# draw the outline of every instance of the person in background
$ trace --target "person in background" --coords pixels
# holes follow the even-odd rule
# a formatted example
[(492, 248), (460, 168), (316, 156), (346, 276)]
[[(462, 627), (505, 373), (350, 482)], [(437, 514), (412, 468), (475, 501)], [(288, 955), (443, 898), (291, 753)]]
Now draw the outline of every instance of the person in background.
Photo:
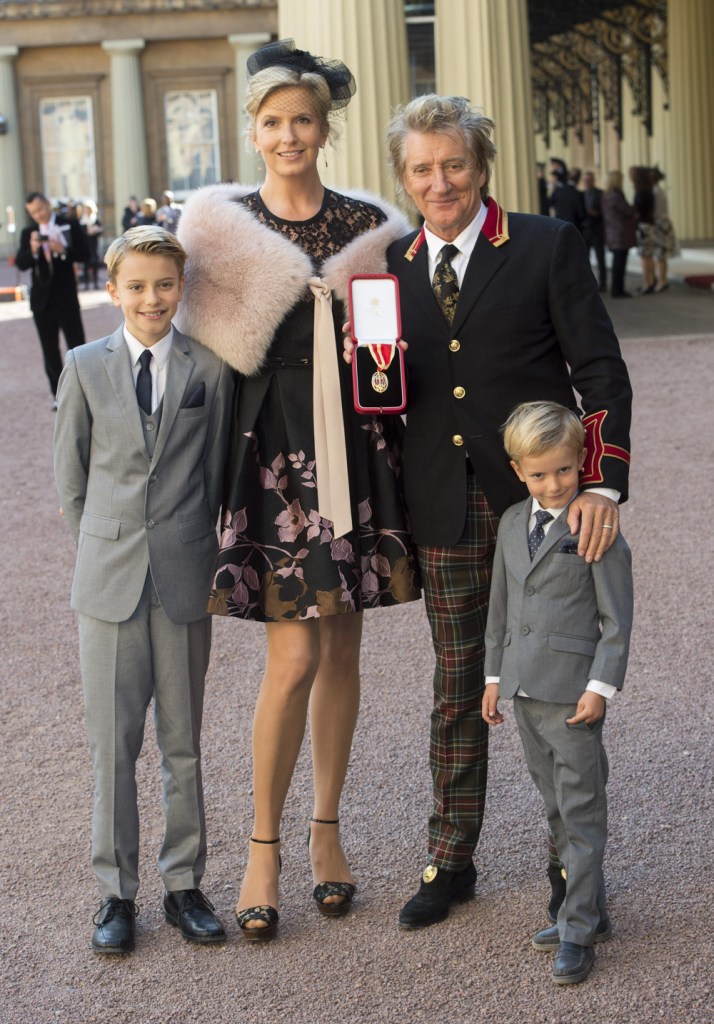
[(637, 215), (637, 246), (641, 261), (643, 282), (638, 294), (645, 295), (653, 294), (655, 290), (654, 256), (655, 252), (655, 202), (650, 168), (640, 166), (634, 166), (629, 169), (629, 176), (634, 188), (633, 205)]
[(585, 221), (585, 207), (583, 195), (578, 189), (576, 184), (580, 177), (580, 171), (577, 167), (567, 172), (554, 170), (554, 184), (550, 199), (550, 208), (553, 216), (573, 224), (582, 235)]
[(610, 294), (612, 298), (628, 298), (632, 295), (625, 290), (625, 274), (629, 250), (636, 244), (636, 234), (637, 214), (633, 206), (628, 203), (623, 192), (623, 174), (618, 170), (613, 170), (608, 176), (607, 185), (601, 200), (605, 242), (612, 255)]
[(57, 409), (56, 394), (63, 363), (60, 350), (59, 335), (62, 330), (68, 350), (84, 344), (85, 336), (77, 292), (77, 284), (74, 263), (84, 264), (89, 256), (86, 237), (76, 218), (55, 213), (50, 202), (42, 192), (32, 191), (27, 196), (25, 206), (32, 223), (21, 232), (16, 261), (18, 270), (31, 270), (30, 305), (43, 353), (44, 366), (52, 394), (52, 409)]
[(125, 231), (132, 227), (137, 226), (139, 222), (140, 210), (138, 198), (135, 195), (131, 195), (128, 200), (127, 205), (124, 210), (122, 218), (122, 230)]
[(162, 195), (161, 200), (161, 204), (156, 213), (156, 222), (170, 232), (176, 234), (181, 213), (181, 207), (174, 201), (174, 193), (167, 189)]
[(602, 214), (602, 190), (596, 187), (594, 173), (588, 170), (583, 173), (583, 195), (585, 214), (583, 234), (589, 254), (593, 250), (597, 262), (599, 286), (601, 293), (607, 290), (607, 276), (605, 256), (604, 225)]
[(83, 264), (82, 281), (85, 289), (89, 290), (90, 286), (95, 290), (100, 287), (99, 282), (100, 255), (99, 250), (101, 236), (103, 232), (103, 226), (98, 217), (98, 209), (96, 204), (93, 200), (89, 199), (83, 201), (78, 210), (80, 225), (86, 234), (89, 253), (89, 259)]
[(669, 215), (668, 199), (662, 183), (666, 177), (659, 167), (651, 168), (651, 179), (654, 197), (654, 219), (655, 229), (654, 252), (656, 282), (655, 293), (659, 294), (669, 287), (668, 278), (668, 260), (679, 254), (679, 246), (673, 225)]
[(151, 197), (147, 197), (142, 200), (140, 207), (140, 212), (136, 219), (137, 225), (148, 225), (156, 223), (157, 202)]

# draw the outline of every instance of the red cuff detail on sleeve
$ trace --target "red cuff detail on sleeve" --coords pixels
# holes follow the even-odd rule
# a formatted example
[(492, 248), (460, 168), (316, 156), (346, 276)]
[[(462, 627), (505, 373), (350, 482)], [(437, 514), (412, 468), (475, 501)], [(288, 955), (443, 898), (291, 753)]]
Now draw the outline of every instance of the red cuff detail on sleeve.
[(602, 437), (602, 426), (607, 415), (607, 410), (602, 410), (584, 417), (586, 458), (580, 478), (580, 484), (600, 484), (604, 482), (604, 476), (602, 470), (602, 461), (604, 457), (613, 457), (630, 464), (630, 453), (625, 449), (617, 445), (605, 443)]

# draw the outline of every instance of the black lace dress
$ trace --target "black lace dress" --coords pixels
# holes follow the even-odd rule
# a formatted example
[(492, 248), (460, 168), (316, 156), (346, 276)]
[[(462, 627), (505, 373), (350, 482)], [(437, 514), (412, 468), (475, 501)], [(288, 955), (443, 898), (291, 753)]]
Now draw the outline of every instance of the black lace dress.
[[(341, 358), (344, 309), (333, 300), (354, 529), (346, 535), (335, 539), (331, 524), (317, 512), (312, 399), (314, 297), (309, 293), (293, 307), (277, 331), (260, 374), (238, 379), (233, 430), (224, 491), (224, 522), (209, 612), (262, 621), (301, 620), (405, 602), (421, 597), (414, 549), (410, 541), (400, 480), (400, 446), (403, 428), (400, 416), (372, 417), (354, 412), (349, 368)], [(310, 256), (318, 275), (323, 262), (359, 235), (378, 226), (386, 217), (376, 206), (327, 190), (319, 213), (308, 221), (286, 222), (272, 215), (256, 192), (240, 200), (262, 224), (281, 233)]]

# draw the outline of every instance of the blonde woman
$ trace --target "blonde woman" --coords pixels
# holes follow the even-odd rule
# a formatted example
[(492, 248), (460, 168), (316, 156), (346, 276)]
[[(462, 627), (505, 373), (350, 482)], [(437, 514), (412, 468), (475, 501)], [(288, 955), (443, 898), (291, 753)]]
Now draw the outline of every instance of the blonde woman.
[[(254, 819), (247, 866), (236, 910), (242, 934), (251, 941), (273, 937), (278, 921), (281, 816), (309, 714), (314, 775), (314, 804), (309, 839), (315, 902), (320, 912), (337, 916), (349, 910), (356, 883), (339, 838), (338, 812), (359, 704), (359, 655), (363, 610), (419, 598), (416, 563), (408, 535), (399, 479), (400, 418), (358, 416), (353, 408), (348, 369), (336, 355), (350, 274), (385, 270), (385, 248), (408, 229), (401, 215), (374, 197), (342, 195), (322, 186), (317, 161), (334, 132), (334, 117), (346, 108), (356, 87), (347, 67), (294, 48), (291, 40), (271, 44), (252, 54), (248, 64), (247, 137), (266, 168), (260, 189), (221, 184), (200, 190), (186, 202), (178, 232), (189, 253), (182, 325), (236, 368), (238, 383), (232, 446), (226, 473), (224, 526), (210, 609), (213, 613), (266, 622), (267, 658), (253, 725)], [(341, 441), (344, 482), (331, 494), (340, 513), (326, 514), (328, 468), (318, 452)], [(314, 363), (315, 332), (329, 327), (328, 362), (337, 382), (323, 393)], [(326, 425), (313, 415), (315, 398), (325, 402)]]

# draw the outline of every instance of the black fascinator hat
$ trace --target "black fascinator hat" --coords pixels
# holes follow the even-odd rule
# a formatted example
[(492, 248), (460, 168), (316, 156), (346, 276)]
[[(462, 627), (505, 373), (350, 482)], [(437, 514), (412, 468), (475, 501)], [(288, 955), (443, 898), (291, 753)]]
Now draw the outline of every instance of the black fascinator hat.
[(336, 60), (326, 60), (307, 51), (296, 49), (293, 39), (284, 39), (265, 45), (250, 55), (247, 62), (249, 80), (258, 73), (268, 69), (282, 67), (300, 73), (311, 73), (320, 75), (328, 85), (331, 98), (330, 112), (343, 110), (349, 103), (356, 90), (356, 85), (353, 75), (343, 62)]

